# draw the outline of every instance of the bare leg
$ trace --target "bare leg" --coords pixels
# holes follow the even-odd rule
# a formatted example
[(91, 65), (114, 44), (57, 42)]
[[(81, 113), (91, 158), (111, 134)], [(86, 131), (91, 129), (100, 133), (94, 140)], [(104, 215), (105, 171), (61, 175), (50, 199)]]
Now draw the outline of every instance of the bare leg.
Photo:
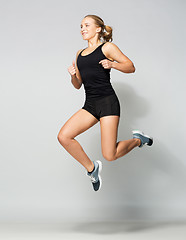
[(136, 138), (134, 139), (126, 140), (117, 142), (116, 147), (116, 159), (117, 159), (123, 156), (129, 152), (134, 148), (140, 145), (141, 142), (140, 139), (136, 139)]
[(71, 156), (73, 157), (89, 171), (92, 171), (94, 167), (93, 163), (90, 159), (85, 152), (82, 147), (76, 139), (74, 139), (76, 136), (82, 133), (97, 123), (98, 121), (94, 116), (84, 109), (81, 109), (75, 113), (63, 126), (60, 131), (58, 135), (58, 139), (60, 143)]
[(68, 153), (73, 157), (89, 171), (93, 171), (92, 170), (94, 167), (93, 163), (87, 155), (80, 144), (76, 139), (72, 139), (68, 138), (65, 141), (65, 143), (62, 143), (63, 146)]
[(100, 118), (101, 136), (102, 152), (103, 156), (106, 160), (111, 161), (115, 160), (123, 156), (129, 152), (134, 148), (140, 145), (140, 140), (138, 139), (132, 139), (116, 142), (117, 140), (117, 135), (119, 120), (119, 116), (107, 116)]

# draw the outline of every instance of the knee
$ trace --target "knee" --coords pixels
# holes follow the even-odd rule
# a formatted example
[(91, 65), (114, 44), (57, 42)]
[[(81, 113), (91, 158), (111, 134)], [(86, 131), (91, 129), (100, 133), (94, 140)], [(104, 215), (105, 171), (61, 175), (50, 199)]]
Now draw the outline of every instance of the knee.
[(112, 154), (103, 154), (103, 157), (108, 161), (112, 161), (116, 160), (116, 156)]
[(65, 134), (65, 132), (60, 131), (57, 136), (58, 141), (59, 141), (62, 146), (66, 146), (69, 142), (70, 138)]

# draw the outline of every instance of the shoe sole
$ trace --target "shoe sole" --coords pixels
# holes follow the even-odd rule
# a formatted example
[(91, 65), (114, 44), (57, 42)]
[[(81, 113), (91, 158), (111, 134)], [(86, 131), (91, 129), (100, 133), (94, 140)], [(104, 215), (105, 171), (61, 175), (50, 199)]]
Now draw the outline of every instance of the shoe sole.
[(98, 192), (101, 188), (102, 184), (102, 180), (100, 174), (102, 170), (102, 162), (98, 160), (96, 162), (98, 163), (99, 167), (98, 178), (99, 176), (100, 185), (99, 189), (97, 190)]
[(137, 133), (143, 135), (145, 137), (149, 138), (151, 140), (150, 143), (151, 144), (146, 143), (143, 145), (141, 146), (143, 147), (145, 145), (151, 146), (153, 143), (153, 138), (147, 135), (146, 135), (141, 131), (137, 130), (133, 130), (132, 132), (133, 134)]

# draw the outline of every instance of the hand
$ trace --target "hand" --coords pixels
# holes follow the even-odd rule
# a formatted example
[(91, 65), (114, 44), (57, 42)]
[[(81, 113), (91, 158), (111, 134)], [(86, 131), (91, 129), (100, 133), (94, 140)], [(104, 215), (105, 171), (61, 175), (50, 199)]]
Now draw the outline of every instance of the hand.
[(102, 65), (105, 69), (109, 69), (112, 68), (112, 62), (111, 61), (107, 59), (104, 59), (100, 61), (99, 64), (103, 64)]
[(68, 69), (68, 71), (71, 75), (72, 76), (76, 74), (75, 62), (74, 59), (72, 64)]

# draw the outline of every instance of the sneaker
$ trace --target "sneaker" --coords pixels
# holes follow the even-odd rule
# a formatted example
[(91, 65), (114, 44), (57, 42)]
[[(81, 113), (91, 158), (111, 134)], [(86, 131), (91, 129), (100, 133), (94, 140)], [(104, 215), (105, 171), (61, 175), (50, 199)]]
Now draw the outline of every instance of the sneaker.
[(90, 177), (93, 187), (94, 190), (97, 191), (101, 188), (102, 182), (102, 180), (99, 174), (101, 172), (102, 168), (102, 162), (98, 160), (97, 161), (93, 161), (95, 168), (93, 172), (91, 173), (90, 174), (87, 170), (86, 173), (86, 174), (89, 178)]
[(144, 133), (138, 130), (133, 130), (132, 132), (133, 134), (133, 138), (137, 138), (141, 140), (141, 143), (139, 147), (141, 148), (142, 147), (145, 145), (151, 146), (153, 143), (153, 138), (146, 135), (144, 135)]

